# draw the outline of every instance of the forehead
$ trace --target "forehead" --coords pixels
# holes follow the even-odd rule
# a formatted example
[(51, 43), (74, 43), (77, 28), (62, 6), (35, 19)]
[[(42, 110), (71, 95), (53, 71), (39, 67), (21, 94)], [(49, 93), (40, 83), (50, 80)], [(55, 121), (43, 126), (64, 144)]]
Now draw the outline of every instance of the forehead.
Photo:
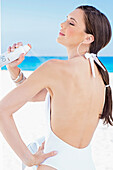
[(80, 9), (75, 9), (75, 10), (68, 14), (69, 19), (70, 18), (74, 18), (77, 22), (79, 25), (80, 26), (84, 29), (85, 29), (84, 15), (84, 11)]

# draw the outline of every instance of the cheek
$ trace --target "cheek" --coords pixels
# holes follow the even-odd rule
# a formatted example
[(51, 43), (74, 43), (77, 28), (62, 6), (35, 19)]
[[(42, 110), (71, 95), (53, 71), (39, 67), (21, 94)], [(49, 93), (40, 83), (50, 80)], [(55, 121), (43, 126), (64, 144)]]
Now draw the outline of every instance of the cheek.
[(70, 29), (67, 30), (67, 37), (72, 37), (76, 35), (76, 31), (70, 28)]
[(66, 33), (68, 33), (66, 35), (68, 40), (70, 40), (70, 41), (78, 43), (82, 41), (84, 36), (82, 31), (77, 28), (78, 29), (75, 29), (69, 28)]

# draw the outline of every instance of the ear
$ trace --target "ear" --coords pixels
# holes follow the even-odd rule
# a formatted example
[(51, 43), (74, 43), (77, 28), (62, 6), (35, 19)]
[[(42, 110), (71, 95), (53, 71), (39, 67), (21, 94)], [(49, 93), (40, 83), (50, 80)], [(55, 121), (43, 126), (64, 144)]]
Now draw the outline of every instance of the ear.
[(91, 34), (86, 34), (85, 38), (83, 42), (85, 44), (91, 44), (94, 40), (94, 36)]

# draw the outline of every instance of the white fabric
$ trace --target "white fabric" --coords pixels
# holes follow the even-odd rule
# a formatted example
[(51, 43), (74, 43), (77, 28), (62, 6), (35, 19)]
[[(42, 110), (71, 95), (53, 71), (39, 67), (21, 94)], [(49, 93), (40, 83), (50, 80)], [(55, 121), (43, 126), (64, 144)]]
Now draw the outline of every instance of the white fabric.
[(96, 54), (92, 53), (87, 53), (86, 52), (85, 57), (90, 60), (91, 67), (92, 73), (94, 78), (95, 76), (94, 64), (94, 60), (105, 72), (106, 70), (105, 69), (100, 62), (96, 56)]
[(110, 85), (106, 85), (105, 87), (110, 87)]
[[(96, 55), (97, 54), (91, 53), (86, 53), (85, 56), (86, 59), (89, 59), (90, 63), (93, 76), (95, 79), (95, 75), (94, 64), (94, 60), (105, 72), (106, 70), (102, 65), (98, 59)], [(105, 85), (105, 87), (110, 87), (109, 83), (108, 85)]]
[(58, 153), (58, 154), (45, 160), (42, 164), (43, 165), (47, 165), (54, 168), (58, 170), (95, 170), (95, 167), (92, 158), (91, 149), (91, 145), (90, 143), (87, 147), (80, 149), (76, 148), (70, 145), (62, 140), (57, 136), (55, 134), (52, 130), (51, 128), (50, 115), (50, 95), (48, 91), (46, 98), (46, 110), (48, 125), (48, 134), (45, 139), (45, 145), (44, 152), (47, 153), (53, 151), (57, 151)]

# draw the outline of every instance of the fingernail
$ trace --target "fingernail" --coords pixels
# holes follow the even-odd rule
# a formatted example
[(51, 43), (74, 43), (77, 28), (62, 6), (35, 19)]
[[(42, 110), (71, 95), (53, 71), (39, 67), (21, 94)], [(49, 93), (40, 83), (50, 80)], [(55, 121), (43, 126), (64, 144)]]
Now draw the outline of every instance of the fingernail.
[(59, 152), (55, 151), (52, 153), (56, 154)]

